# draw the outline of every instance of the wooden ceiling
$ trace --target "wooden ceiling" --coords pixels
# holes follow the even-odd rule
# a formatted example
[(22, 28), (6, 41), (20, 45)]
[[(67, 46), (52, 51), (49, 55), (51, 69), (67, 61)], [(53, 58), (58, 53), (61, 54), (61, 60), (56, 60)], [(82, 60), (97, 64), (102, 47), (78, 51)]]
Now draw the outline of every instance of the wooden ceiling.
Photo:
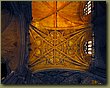
[(85, 71), (90, 68), (89, 67), (91, 62), (91, 55), (85, 54), (84, 51), (84, 43), (90, 40), (92, 40), (92, 30), (90, 20), (91, 22), (91, 14), (85, 16), (83, 13), (83, 10), (86, 3), (86, 1), (59, 1), (47, 2), (49, 1), (35, 2), (33, 0), (32, 5), (32, 15), (33, 19), (31, 24), (30, 27), (30, 35), (31, 49), (29, 57), (29, 68), (34, 72), (39, 70), (48, 69), (67, 69), (76, 70)]
[(83, 2), (79, 1), (81, 2), (77, 1), (76, 2), (74, 1), (59, 1), (47, 2), (49, 1), (35, 2), (33, 0), (32, 5), (32, 10), (33, 24), (34, 22), (37, 28), (40, 27), (51, 29), (56, 29), (58, 30), (66, 28), (71, 28), (73, 29), (74, 27), (81, 28), (87, 25), (90, 20), (91, 16), (90, 18), (90, 15), (85, 18), (83, 14), (83, 12), (84, 6), (86, 2), (82, 1)]

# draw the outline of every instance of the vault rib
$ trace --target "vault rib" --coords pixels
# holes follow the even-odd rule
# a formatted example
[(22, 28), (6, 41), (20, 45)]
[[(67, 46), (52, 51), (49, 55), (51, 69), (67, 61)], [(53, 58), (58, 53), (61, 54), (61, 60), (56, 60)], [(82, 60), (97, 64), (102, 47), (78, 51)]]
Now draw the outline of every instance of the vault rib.
[(36, 65), (36, 64), (39, 59), (40, 61), (42, 57), (43, 57), (50, 52), (54, 50), (52, 49), (49, 50), (43, 54), (43, 55), (39, 57), (40, 58), (31, 63), (30, 64), (31, 67), (35, 65)]
[(55, 12), (52, 8), (52, 13), (50, 13), (46, 16), (38, 20), (39, 21), (40, 21), (54, 14), (58, 12), (62, 9), (64, 8), (72, 2), (73, 1), (66, 3), (65, 5), (61, 7), (57, 10)]
[[(84, 65), (82, 66), (87, 66), (88, 68), (88, 65), (85, 65), (74, 60), (75, 59), (65, 53), (56, 48), (56, 50), (64, 55), (69, 58), (69, 60), (73, 61), (74, 63), (78, 65), (79, 64)], [(72, 58), (72, 59), (71, 60), (71, 58)]]
[[(42, 33), (37, 30), (35, 30), (35, 29), (38, 29), (37, 28), (33, 26), (34, 27), (33, 29), (39, 36), (43, 41), (45, 41), (47, 44), (49, 44), (50, 46), (53, 47), (53, 45), (49, 42), (44, 37), (41, 36)], [(48, 37), (44, 35), (45, 37)], [(34, 29), (35, 28), (35, 29)]]
[[(56, 46), (57, 47), (63, 44), (74, 37), (73, 35), (80, 33), (80, 32), (74, 34), (73, 32), (72, 37), (69, 38), (65, 40)], [(81, 33), (84, 33), (86, 31), (88, 30), (86, 30)], [(74, 41), (76, 42), (75, 39)], [(81, 37), (81, 36), (80, 35), (80, 37)]]

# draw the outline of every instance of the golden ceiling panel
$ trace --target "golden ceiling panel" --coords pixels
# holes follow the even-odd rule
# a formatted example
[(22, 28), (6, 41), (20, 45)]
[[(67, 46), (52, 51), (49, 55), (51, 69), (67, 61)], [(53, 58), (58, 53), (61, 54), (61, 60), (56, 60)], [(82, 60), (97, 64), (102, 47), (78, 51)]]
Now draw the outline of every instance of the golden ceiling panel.
[[(57, 1), (49, 2), (44, 1), (40, 2), (32, 2), (32, 9), (33, 23), (36, 23), (36, 21), (39, 27), (54, 29), (57, 28), (55, 29), (59, 30), (59, 28), (70, 28), (74, 27), (78, 26), (77, 27), (85, 24), (86, 23), (82, 21), (81, 16), (82, 13), (81, 12), (83, 8), (83, 4), (86, 4), (81, 2), (66, 1), (66, 2)], [(90, 18), (90, 17), (91, 16), (87, 17)], [(82, 5), (82, 9), (81, 7)]]
[[(91, 55), (84, 52), (84, 46), (85, 42), (92, 40), (92, 31), (90, 21), (90, 19), (85, 21), (84, 21), (81, 16), (83, 10), (81, 9), (81, 5), (83, 9), (83, 4), (86, 4), (82, 2), (72, 2), (66, 1), (68, 2), (61, 2), (57, 1), (49, 2), (43, 1), (41, 2), (32, 2), (32, 14), (33, 18), (32, 22), (30, 26), (30, 32), (29, 30), (30, 35), (30, 39), (31, 45), (30, 47), (31, 49), (29, 57), (29, 67), (33, 72), (38, 70), (49, 69), (59, 68), (60, 69), (67, 69), (84, 71), (88, 69), (90, 69), (89, 68), (91, 61)], [(91, 17), (89, 16), (91, 15), (87, 16), (87, 19)]]

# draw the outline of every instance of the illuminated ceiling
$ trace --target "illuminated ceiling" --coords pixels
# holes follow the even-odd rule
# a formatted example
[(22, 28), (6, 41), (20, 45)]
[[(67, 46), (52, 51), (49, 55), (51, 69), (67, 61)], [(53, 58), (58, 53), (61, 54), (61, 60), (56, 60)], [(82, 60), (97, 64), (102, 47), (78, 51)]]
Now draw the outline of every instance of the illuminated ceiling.
[(78, 2), (68, 1), (63, 2), (59, 1), (47, 2), (49, 1), (35, 2), (33, 0), (32, 5), (32, 15), (33, 19), (31, 24), (30, 27), (30, 32), (29, 30), (30, 35), (31, 49), (29, 57), (29, 65), (30, 69), (34, 72), (35, 71), (46, 69), (52, 69), (56, 68), (61, 69), (67, 69), (84, 71), (88, 69), (90, 69), (89, 68), (91, 61), (91, 55), (87, 54), (84, 53), (84, 45), (86, 41), (92, 40), (92, 31), (90, 22), (91, 20), (91, 14), (84, 16), (83, 13), (83, 9), (86, 3), (85, 1)]

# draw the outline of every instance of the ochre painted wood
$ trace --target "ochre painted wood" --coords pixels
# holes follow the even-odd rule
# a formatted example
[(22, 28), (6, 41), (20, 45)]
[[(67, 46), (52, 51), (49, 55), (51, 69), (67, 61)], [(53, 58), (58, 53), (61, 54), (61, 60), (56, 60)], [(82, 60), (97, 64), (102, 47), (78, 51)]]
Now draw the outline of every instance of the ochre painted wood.
[(88, 70), (90, 66), (91, 60), (91, 55), (87, 54), (84, 53), (84, 43), (90, 40), (92, 41), (92, 30), (90, 20), (91, 22), (91, 14), (87, 15), (88, 16), (83, 16), (83, 9), (86, 2), (85, 1), (79, 2), (66, 1), (64, 2), (59, 1), (47, 2), (49, 1), (35, 2), (33, 0), (32, 5), (32, 13), (33, 19), (31, 24), (29, 34), (30, 32), (30, 37), (31, 49), (29, 57), (29, 67), (33, 72), (35, 71), (47, 69), (56, 69), (54, 68), (63, 69), (67, 69), (84, 71)]

